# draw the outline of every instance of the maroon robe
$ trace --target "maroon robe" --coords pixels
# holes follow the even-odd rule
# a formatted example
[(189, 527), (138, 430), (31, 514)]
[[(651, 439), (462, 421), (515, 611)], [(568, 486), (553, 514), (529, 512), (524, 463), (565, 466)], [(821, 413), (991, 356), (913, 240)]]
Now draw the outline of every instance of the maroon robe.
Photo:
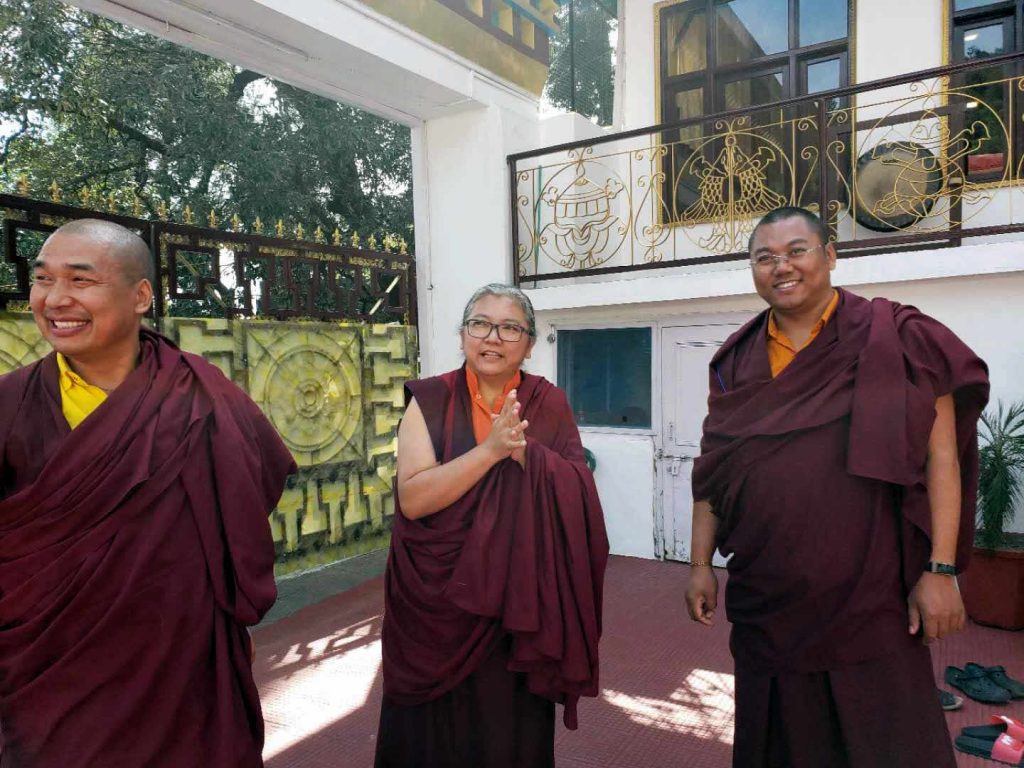
[(709, 411), (693, 476), (694, 498), (709, 500), (719, 521), (717, 547), (731, 558), (724, 605), (732, 627), (731, 648), (736, 661), (736, 718), (734, 766), (917, 768), (955, 765), (937, 700), (927, 648), (909, 634), (906, 598), (929, 558), (931, 520), (925, 480), (927, 449), (938, 396), (953, 393), (962, 477), (962, 504), (957, 563), (964, 568), (972, 545), (977, 471), (976, 422), (988, 396), (987, 367), (952, 332), (916, 310), (881, 299), (870, 301), (842, 290), (834, 317), (782, 373), (772, 379), (766, 345), (767, 311), (736, 332), (711, 361)]
[[(552, 757), (551, 701), (565, 704), (565, 725), (575, 729), (577, 699), (598, 693), (598, 641), (601, 629), (602, 588), (608, 545), (601, 508), (567, 399), (562, 391), (541, 377), (525, 374), (517, 391), (523, 419), (529, 420), (525, 469), (511, 459), (497, 463), (463, 498), (433, 515), (411, 521), (396, 510), (386, 581), (383, 651), (384, 700), (377, 766), (418, 765), (541, 766)], [(407, 385), (422, 410), (439, 463), (449, 462), (476, 446), (464, 368)], [(403, 752), (401, 742), (415, 737), (411, 752)]]
[(0, 379), (0, 721), (5, 742), (0, 763), (5, 768), (63, 768), (74, 765), (116, 768), (262, 765), (263, 722), (250, 667), (251, 644), (245, 626), (257, 623), (275, 600), (274, 549), (267, 520), (294, 465), (288, 451), (257, 407), (214, 366), (144, 329), (138, 368), (72, 432), (62, 413), (55, 354)]

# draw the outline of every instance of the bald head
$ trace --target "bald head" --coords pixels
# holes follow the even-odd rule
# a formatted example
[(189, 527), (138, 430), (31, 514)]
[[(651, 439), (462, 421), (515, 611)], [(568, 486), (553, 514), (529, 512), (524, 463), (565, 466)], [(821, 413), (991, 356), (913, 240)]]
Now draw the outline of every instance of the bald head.
[(113, 222), (96, 219), (80, 219), (69, 222), (57, 229), (47, 241), (65, 236), (87, 239), (91, 242), (104, 248), (115, 261), (121, 270), (127, 282), (134, 283), (144, 279), (155, 285), (155, 271), (152, 257), (149, 248), (141, 238), (129, 229)]

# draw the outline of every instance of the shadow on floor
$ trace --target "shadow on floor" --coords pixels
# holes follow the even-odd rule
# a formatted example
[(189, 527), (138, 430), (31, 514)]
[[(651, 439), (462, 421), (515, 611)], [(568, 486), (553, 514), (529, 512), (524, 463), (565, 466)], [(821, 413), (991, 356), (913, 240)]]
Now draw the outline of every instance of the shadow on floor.
[[(721, 611), (712, 629), (692, 623), (686, 615), (683, 597), (688, 568), (678, 564), (614, 557), (610, 560), (606, 585), (604, 636), (601, 645), (601, 697), (580, 702), (580, 730), (570, 733), (559, 724), (555, 735), (558, 768), (729, 768), (731, 757), (733, 702), (733, 664), (728, 649), (728, 627)], [(307, 606), (256, 630), (257, 661), (254, 668), (267, 722), (267, 768), (323, 768), (340, 766), (366, 768), (372, 765), (381, 691), (379, 638), (383, 608), (382, 578), (377, 578)], [(1004, 665), (1013, 677), (1024, 678), (1024, 635), (972, 626), (965, 633), (943, 642), (933, 652), (937, 681), (947, 663), (962, 666), (969, 660)], [(948, 719), (952, 728), (985, 721), (995, 709), (971, 702)], [(992, 763), (958, 754), (958, 768), (978, 768)], [(1024, 720), (1024, 701), (999, 710)]]

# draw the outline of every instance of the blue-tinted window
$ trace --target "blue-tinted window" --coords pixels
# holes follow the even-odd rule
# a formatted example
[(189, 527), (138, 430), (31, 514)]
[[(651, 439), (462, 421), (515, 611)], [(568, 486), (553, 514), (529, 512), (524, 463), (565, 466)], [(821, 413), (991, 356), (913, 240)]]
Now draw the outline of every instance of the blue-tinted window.
[(800, 0), (799, 43), (800, 47), (846, 38), (849, 26), (848, 13), (849, 9), (848, 0)]
[(954, 10), (959, 11), (966, 10), (997, 4), (997, 0), (955, 0), (954, 5)]
[(609, 329), (565, 330), (558, 332), (558, 383), (566, 391), (578, 425), (649, 429), (651, 425), (651, 330), (647, 328), (615, 328)]

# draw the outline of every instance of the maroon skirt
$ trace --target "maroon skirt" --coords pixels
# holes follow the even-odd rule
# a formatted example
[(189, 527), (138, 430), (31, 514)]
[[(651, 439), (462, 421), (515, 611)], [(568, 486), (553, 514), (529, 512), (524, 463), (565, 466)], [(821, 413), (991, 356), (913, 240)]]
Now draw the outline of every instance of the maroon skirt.
[(764, 675), (736, 666), (736, 712), (733, 768), (927, 768), (955, 768), (956, 764), (946, 723), (938, 700), (928, 648), (920, 645), (878, 658), (825, 672)]
[(383, 699), (377, 739), (375, 768), (554, 768), (554, 743), (555, 709), (553, 702), (530, 693), (526, 686), (526, 675), (508, 671), (509, 639), (503, 637), (494, 650), (466, 680), (439, 698), (418, 705), (404, 706)]

